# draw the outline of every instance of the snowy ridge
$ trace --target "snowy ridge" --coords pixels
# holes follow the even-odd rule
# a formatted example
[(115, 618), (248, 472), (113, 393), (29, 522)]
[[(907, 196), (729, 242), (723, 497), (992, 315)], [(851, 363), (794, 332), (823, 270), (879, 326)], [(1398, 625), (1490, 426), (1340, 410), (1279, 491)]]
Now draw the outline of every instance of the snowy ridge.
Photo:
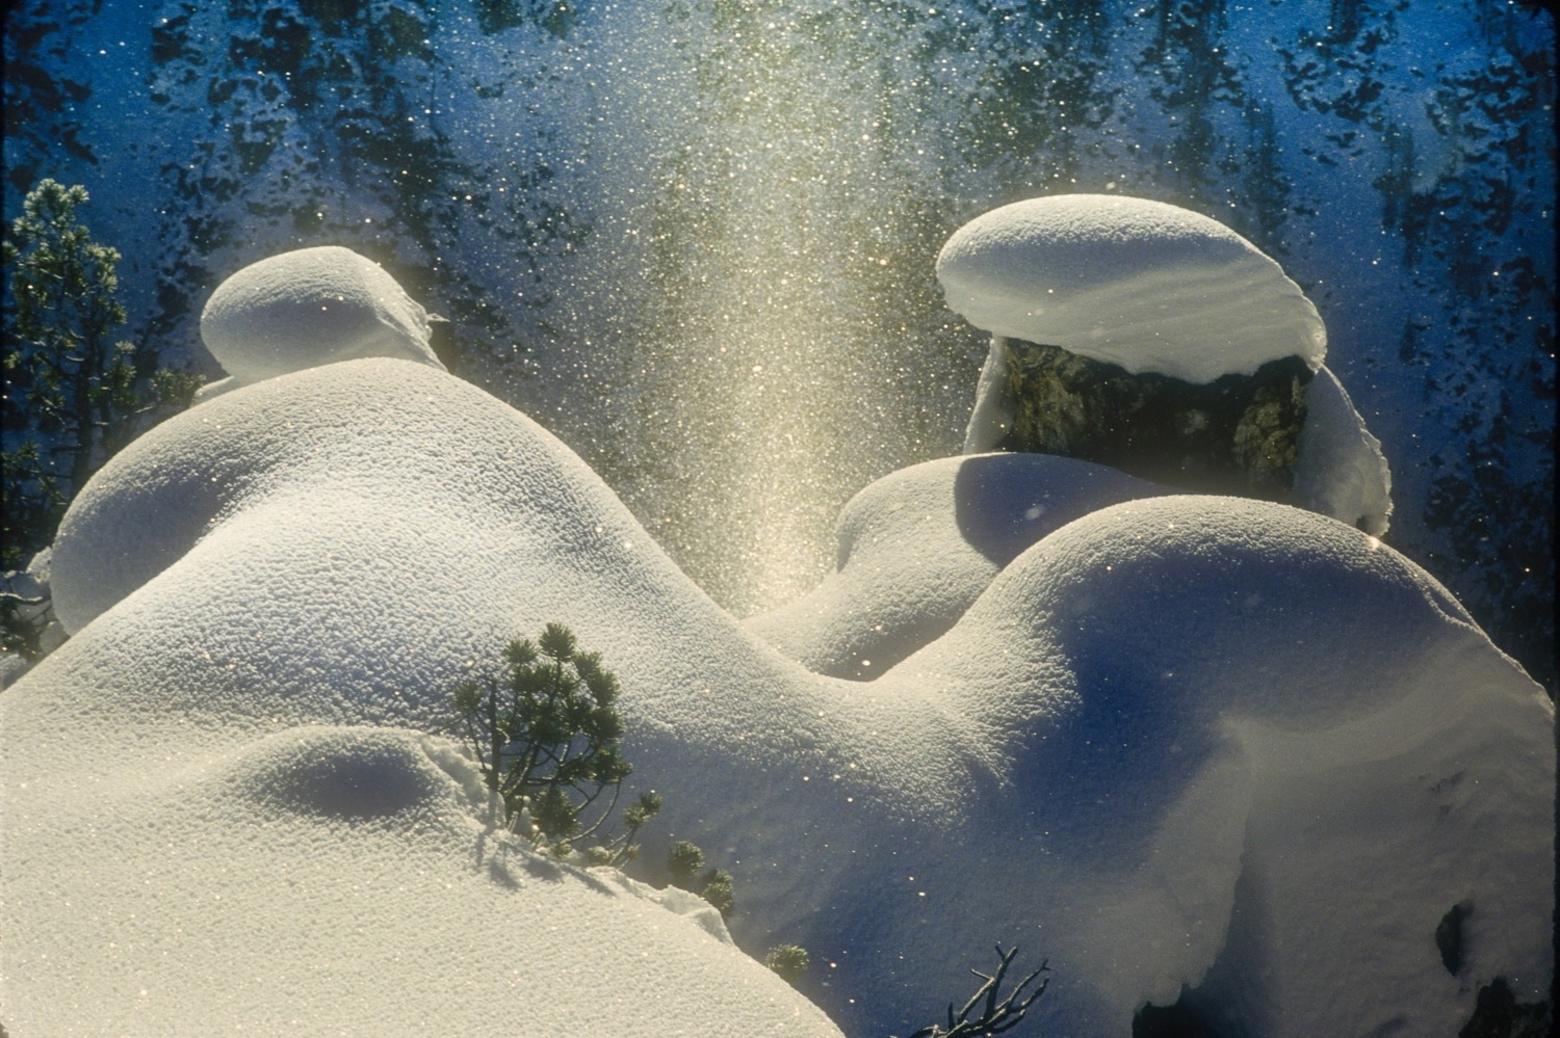
[[(193, 1021), (303, 1023), (372, 1034), (423, 1027), (485, 1034), (502, 999), (521, 999), (549, 1033), (599, 1019), (615, 1034), (660, 1033), (673, 1018), (708, 1034), (834, 1033), (821, 1014), (693, 921), (492, 840), (467, 770), (425, 733), (439, 730), (452, 680), (515, 633), (563, 620), (621, 676), (635, 778), (665, 793), (662, 839), (693, 838), (731, 862), (740, 884), (732, 935), (749, 950), (796, 940), (827, 965), (809, 991), (849, 1034), (913, 1028), (994, 938), (1021, 943), (1056, 970), (1045, 1019), (1076, 1033), (1125, 1033), (1144, 1000), (1171, 1001), (1185, 984), (1260, 1033), (1300, 1036), (1387, 1024), (1433, 1034), (1468, 1016), (1476, 987), (1501, 974), (1527, 999), (1547, 980), (1553, 708), (1425, 572), (1358, 530), (1297, 509), (1220, 497), (1168, 497), (1115, 504), (1060, 527), (1011, 559), (952, 628), (871, 682), (813, 675), (746, 633), (679, 572), (596, 476), (550, 433), (484, 393), (428, 366), (371, 358), (285, 375), (225, 395), (162, 425), (118, 455), (86, 488), (61, 529), (52, 578), (74, 638), (1, 698), (5, 955), (0, 990), (18, 1034), (190, 1029)], [(1476, 906), (1462, 974), (1449, 976), (1432, 940), (1438, 919), (1464, 898)], [(1088, 466), (1046, 463), (1061, 501), (1127, 492)], [(893, 486), (855, 506), (852, 531), (895, 530)], [(983, 458), (966, 458), (902, 482), (912, 503)], [(1258, 977), (1235, 964), (1256, 955), (1269, 965)]]

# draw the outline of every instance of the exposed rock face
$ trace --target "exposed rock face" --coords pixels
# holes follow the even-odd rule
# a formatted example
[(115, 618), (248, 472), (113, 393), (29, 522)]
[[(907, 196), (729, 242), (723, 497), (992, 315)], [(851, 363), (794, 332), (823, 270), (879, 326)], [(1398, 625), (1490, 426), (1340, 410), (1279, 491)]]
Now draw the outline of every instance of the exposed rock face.
[(1306, 415), (1305, 392), (1313, 373), (1301, 358), (1294, 356), (1268, 362), (1251, 375), (1227, 375), (1200, 385), (1154, 373), (1132, 374), (1117, 365), (1090, 359), (1057, 347), (1008, 338), (1006, 342), (1007, 392), (1014, 405), (1011, 426), (999, 449), (1056, 454), (1109, 465), (1132, 475), (1181, 488), (1283, 501), (1291, 497), (1299, 436)]

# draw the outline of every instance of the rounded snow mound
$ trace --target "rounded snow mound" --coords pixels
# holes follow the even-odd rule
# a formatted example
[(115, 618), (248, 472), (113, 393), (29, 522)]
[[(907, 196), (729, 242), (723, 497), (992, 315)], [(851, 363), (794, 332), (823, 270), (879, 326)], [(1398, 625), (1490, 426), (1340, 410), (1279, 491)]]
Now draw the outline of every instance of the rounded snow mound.
[(221, 283), (206, 304), (199, 327), (204, 344), (237, 384), (249, 383), (332, 362), (369, 357), (394, 357), (443, 368), (429, 345), (429, 315), (379, 264), (341, 246), (322, 246), (287, 252), (246, 266)]
[(936, 459), (891, 473), (860, 491), (843, 507), (836, 526), (838, 557), (837, 570), (811, 591), (786, 604), (742, 621), (745, 628), (817, 673), (859, 680), (871, 680), (947, 630), (1009, 562), (1033, 543), (1067, 523), (1110, 503), (1167, 493), (1166, 489), (1101, 465), (1043, 454), (996, 453)]
[[(0, 919), (8, 960), (70, 964), (3, 978), (7, 1025), (20, 1033), (190, 1033), (242, 1023), (269, 1032), (500, 1034), (514, 1022), (491, 1008), (515, 1000), (537, 1032), (725, 1035), (838, 1034), (821, 1013), (673, 896), (655, 904), (598, 875), (538, 858), (498, 833), (456, 748), (405, 731), (444, 732), (452, 687), (516, 636), (562, 621), (621, 678), (631, 798), (651, 785), (666, 798), (643, 860), (660, 861), (672, 839), (693, 839), (735, 873), (739, 902), (731, 935), (746, 949), (796, 942), (829, 959), (823, 1006), (851, 1034), (903, 1032), (929, 992), (960, 998), (993, 939), (1022, 941), (1026, 962), (1048, 957), (1059, 976), (1042, 1003), (1054, 1030), (1128, 1034), (1136, 1008), (1193, 990), (1231, 1034), (1456, 1033), (1482, 984), (1503, 975), (1523, 1002), (1540, 995), (1551, 962), (1553, 707), (1423, 571), (1359, 530), (1295, 508), (1219, 497), (1152, 498), (1087, 511), (1134, 487), (1076, 462), (962, 459), (865, 496), (845, 521), (846, 574), (894, 537), (949, 547), (996, 577), (951, 627), (872, 681), (813, 674), (745, 631), (686, 579), (582, 460), (532, 421), (472, 386), (423, 365), (369, 358), (274, 378), (170, 419), (116, 455), (86, 486), (61, 525), (53, 574), (76, 634), (1, 697)], [(1081, 516), (1032, 542), (1015, 511), (1054, 477), (1056, 517)], [(919, 584), (910, 565), (872, 589), (913, 630)], [(1457, 976), (1445, 967), (1434, 937), (1449, 908), (1471, 904)]]
[(1274, 261), (1231, 229), (1203, 215), (1165, 203), (1115, 195), (1074, 194), (1036, 198), (1000, 207), (970, 221), (952, 235), (937, 257), (936, 272), (949, 306), (976, 326), (999, 336), (1058, 346), (1091, 359), (1118, 365), (1131, 373), (1154, 373), (1203, 384), (1226, 374), (1250, 375), (1265, 363), (1294, 354), (1314, 370), (1324, 361), (1327, 334), (1315, 307)]
[(293, 813), (346, 820), (388, 819), (400, 815), (433, 811), (441, 799), (457, 800), (450, 775), (437, 767), (418, 743), (416, 734), (380, 728), (299, 727), (263, 739), (250, 748), (228, 775), (229, 784), (260, 814)]
[[(1073, 866), (1102, 871), (1058, 898), (1072, 904), (1103, 904), (1090, 890), (1129, 860), (1150, 861), (1165, 901), (1122, 889), (1121, 900), (1090, 917), (1069, 917), (1089, 949), (1112, 944), (1109, 963), (1083, 953), (1089, 968), (1144, 978), (1180, 956), (1192, 1005), (1209, 1033), (1258, 988), (1265, 1007), (1227, 1033), (1456, 1032), (1469, 1016), (1465, 995), (1508, 969), (1536, 981), (1525, 999), (1541, 998), (1551, 964), (1544, 950), (1550, 901), (1525, 874), (1553, 875), (1531, 784), (1553, 762), (1553, 710), (1537, 689), (1503, 691), (1509, 660), (1476, 647), (1471, 619), (1453, 597), (1417, 565), (1361, 532), (1299, 509), (1230, 497), (1169, 497), (1126, 502), (1093, 513), (1043, 539), (1003, 571), (952, 632), (889, 673), (939, 683), (993, 730), (1028, 731), (1010, 746), (1018, 798), (1032, 808), (1029, 823), (1056, 834), (1079, 831), (1094, 810), (1117, 819), (1116, 840), (1087, 840)], [(1458, 954), (1477, 954), (1453, 974), (1430, 948), (1463, 887), (1491, 915)], [(1251, 978), (1250, 963), (1257, 948), (1298, 967), (1273, 985)], [(1227, 919), (1214, 960), (1195, 965), (1207, 918)], [(1391, 891), (1346, 919), (1341, 906), (1387, 875)], [(1371, 990), (1318, 980), (1336, 968), (1372, 972)], [(972, 640), (981, 646), (978, 681), (967, 680)], [(1036, 658), (1056, 666), (1048, 683), (1034, 680)], [(1173, 983), (1152, 997), (1161, 1006), (1181, 993)], [(1168, 798), (1158, 783), (1167, 775), (1183, 786)], [(1173, 949), (1170, 933), (1186, 934), (1186, 945)]]
[[(451, 752), (426, 736), (403, 730), (305, 726), (237, 742), (214, 753), (192, 752), (192, 739), (157, 768), (102, 768), (87, 781), (102, 784), (88, 797), (56, 788), (29, 799), (39, 829), (65, 831), (56, 846), (79, 851), (56, 877), (55, 897), (25, 910), (54, 930), (8, 930), (7, 953), (44, 950), (63, 967), (6, 978), (7, 1024), (23, 1034), (71, 1036), (89, 1034), (190, 1035), (226, 1032), (373, 1036), (422, 1034), (499, 1035), (521, 1033), (659, 1036), (677, 1030), (726, 1038), (840, 1038), (840, 1032), (795, 990), (733, 946), (721, 926), (691, 905), (620, 877), (563, 865), (505, 836), (434, 754)], [(46, 866), (18, 878), (7, 855), (6, 891), (31, 887)], [(131, 750), (147, 749), (148, 728), (120, 734)]]

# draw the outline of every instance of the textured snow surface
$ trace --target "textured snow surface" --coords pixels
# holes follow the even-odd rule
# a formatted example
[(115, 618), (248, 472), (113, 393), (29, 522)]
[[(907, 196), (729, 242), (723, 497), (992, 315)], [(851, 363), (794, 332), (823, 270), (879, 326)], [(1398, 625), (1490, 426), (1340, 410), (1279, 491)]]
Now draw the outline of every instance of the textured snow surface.
[[(803, 986), (849, 1034), (903, 1033), (937, 1016), (999, 940), (1050, 960), (1055, 977), (1040, 1019), (1059, 1033), (1128, 1034), (1134, 1008), (1193, 986), (1235, 1013), (1242, 1034), (1454, 1033), (1480, 983), (1504, 973), (1522, 998), (1538, 996), (1550, 969), (1552, 711), (1546, 699), (1425, 572), (1358, 530), (1299, 509), (1229, 498), (1173, 496), (1115, 504), (1060, 527), (1011, 559), (953, 627), (871, 682), (817, 676), (745, 631), (680, 574), (584, 463), (533, 422), (469, 385), (424, 365), (366, 359), (281, 377), (231, 392), (161, 425), (115, 457), (90, 483), (62, 525), (52, 579), (72, 639), (3, 696), (2, 1000), (15, 1035), (218, 1031), (508, 1033), (517, 1012), (538, 1033), (832, 1034), (828, 1023), (778, 981), (703, 928), (599, 876), (549, 866), (490, 836), (467, 769), (436, 739), (452, 680), (515, 634), (562, 620), (622, 678), (635, 779), (666, 795), (657, 839), (693, 838), (738, 878), (732, 933), (748, 949), (801, 942), (818, 964)], [(1133, 490), (1084, 464), (1040, 462), (1057, 504)], [(1474, 905), (1464, 972), (1448, 976), (1434, 942), (1435, 925), (1459, 901)], [(881, 486), (853, 506), (858, 538), (899, 526)], [(959, 498), (933, 504), (957, 527)]]
[(335, 361), (381, 356), (412, 360), (442, 369), (429, 344), (429, 316), (422, 306), (410, 298), (381, 266), (349, 249), (337, 246), (322, 246), (283, 253), (246, 266), (221, 283), (210, 298), (201, 316), (200, 331), (204, 344), (235, 382), (208, 386), (200, 399), (205, 400), (240, 385)]
[(937, 257), (936, 272), (950, 307), (978, 327), (1003, 336), (1052, 345), (1138, 373), (1158, 373), (1198, 384), (1225, 374), (1251, 374), (1264, 363), (1296, 354), (1315, 370), (1325, 357), (1326, 331), (1314, 306), (1273, 260), (1235, 232), (1208, 217), (1169, 204), (1125, 196), (1076, 194), (1043, 197), (1009, 204), (972, 219), (951, 236)]
[(242, 383), (232, 375), (203, 384), (197, 390), (194, 397), (195, 404), (207, 401), (239, 387)]
[(1294, 489), (1298, 505), (1354, 525), (1370, 534), (1380, 537), (1387, 532), (1392, 511), (1390, 470), (1379, 440), (1369, 432), (1342, 384), (1326, 366), (1322, 367), (1306, 390), (1306, 414), (1297, 449)]
[(1043, 536), (1085, 514), (1112, 503), (1169, 493), (1168, 489), (1097, 464), (1049, 455), (1006, 452), (939, 459), (902, 469), (871, 484), (843, 506), (837, 525), (838, 570), (812, 591), (776, 609), (744, 620), (744, 627), (816, 672), (855, 679), (874, 678), (947, 630), (1013, 558)]
[[(605, 490), (556, 441), (507, 408), (441, 372), (392, 360), (341, 365), (236, 391), (184, 415), (134, 444), (90, 486), (60, 540), (65, 559), (61, 598), (79, 633), (4, 700), (4, 954), (0, 993), (12, 1035), (171, 1034), (386, 1034), (839, 1035), (824, 1015), (761, 964), (735, 949), (707, 903), (624, 883), (614, 871), (567, 869), (502, 840), (490, 825), (476, 774), (433, 731), (463, 660), (491, 657), (503, 636), (572, 612), (532, 582), (559, 590), (592, 563), (591, 541), (636, 538)], [(597, 598), (625, 608), (635, 597), (596, 586)], [(608, 568), (608, 585), (631, 568)]]

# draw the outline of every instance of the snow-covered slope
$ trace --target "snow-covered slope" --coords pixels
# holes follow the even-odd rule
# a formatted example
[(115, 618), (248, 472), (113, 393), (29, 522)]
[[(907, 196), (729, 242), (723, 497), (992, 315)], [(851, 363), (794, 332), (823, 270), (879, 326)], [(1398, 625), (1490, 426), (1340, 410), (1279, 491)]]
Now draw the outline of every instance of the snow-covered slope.
[(836, 528), (838, 559), (836, 571), (809, 592), (777, 608), (742, 621), (745, 628), (818, 673), (856, 679), (873, 679), (950, 628), (1008, 563), (1042, 537), (1085, 514), (1117, 502), (1169, 493), (1165, 488), (1092, 463), (1040, 454), (995, 453), (939, 459), (897, 471), (863, 489), (842, 509)]
[[(592, 569), (586, 538), (610, 538), (614, 554), (645, 538), (559, 443), (481, 392), (424, 365), (378, 360), (273, 380), (217, 398), (136, 443), (91, 484), (63, 533), (55, 599), (75, 638), (4, 698), (4, 945), (0, 991), (12, 1035), (276, 1033), (385, 1035), (546, 1033), (838, 1035), (826, 1018), (771, 972), (731, 946), (715, 913), (696, 898), (650, 893), (606, 872), (561, 867), (496, 834), (474, 769), (442, 739), (449, 684), (472, 659), (490, 658), (512, 626), (571, 614), (553, 593)], [(590, 597), (611, 613), (638, 598), (600, 585)], [(602, 614), (583, 629), (601, 645)]]
[(195, 712), (147, 706), (136, 719), (115, 695), (104, 716), (126, 725), (104, 756), (85, 769), (61, 759), (59, 742), (77, 741), (96, 711), (45, 678), (7, 718), (10, 731), (59, 730), (21, 771), (28, 794), (7, 805), (7, 895), (32, 901), (9, 912), (3, 975), (8, 1033), (17, 1036), (273, 1034), (282, 1035), (539, 1034), (840, 1036), (825, 1016), (771, 972), (732, 946), (714, 909), (679, 891), (668, 897), (612, 873), (566, 868), (500, 838), (481, 810), (481, 778), (446, 745), (406, 729), (345, 725), (306, 726), (237, 738), (243, 704), (217, 698)]
[[(788, 939), (809, 946), (820, 967), (806, 990), (851, 1034), (905, 1030), (935, 1016), (995, 939), (1051, 959), (1047, 1019), (1064, 1033), (1126, 1033), (1136, 1007), (1198, 985), (1248, 1032), (1303, 1036), (1396, 1025), (1410, 1034), (1449, 1031), (1496, 974), (1531, 999), (1549, 976), (1551, 706), (1428, 575), (1377, 541), (1334, 521), (1282, 506), (1205, 496), (1130, 501), (1071, 521), (1014, 558), (951, 629), (872, 682), (814, 675), (746, 633), (677, 570), (600, 480), (553, 436), (497, 400), (432, 367), (376, 358), (283, 375), (225, 395), (166, 423), (120, 453), (90, 484), (63, 523), (52, 574), (61, 616), (76, 635), (3, 697), (3, 1002), (16, 1035), (195, 1028), (215, 1021), (320, 1022), (362, 1032), (507, 1028), (506, 999), (550, 1033), (581, 1028), (598, 1012), (615, 1033), (663, 1033), (672, 1020), (701, 1033), (829, 1033), (827, 1022), (715, 937), (598, 877), (548, 867), (486, 834), (468, 771), (422, 734), (445, 724), (450, 684), (516, 633), (564, 621), (622, 677), (634, 779), (666, 795), (662, 839), (692, 838), (730, 865), (739, 885), (733, 934), (750, 950)], [(1449, 908), (1473, 904), (1459, 974), (1447, 973), (1433, 935)], [(1059, 493), (1087, 496), (1097, 468), (1055, 464)]]

